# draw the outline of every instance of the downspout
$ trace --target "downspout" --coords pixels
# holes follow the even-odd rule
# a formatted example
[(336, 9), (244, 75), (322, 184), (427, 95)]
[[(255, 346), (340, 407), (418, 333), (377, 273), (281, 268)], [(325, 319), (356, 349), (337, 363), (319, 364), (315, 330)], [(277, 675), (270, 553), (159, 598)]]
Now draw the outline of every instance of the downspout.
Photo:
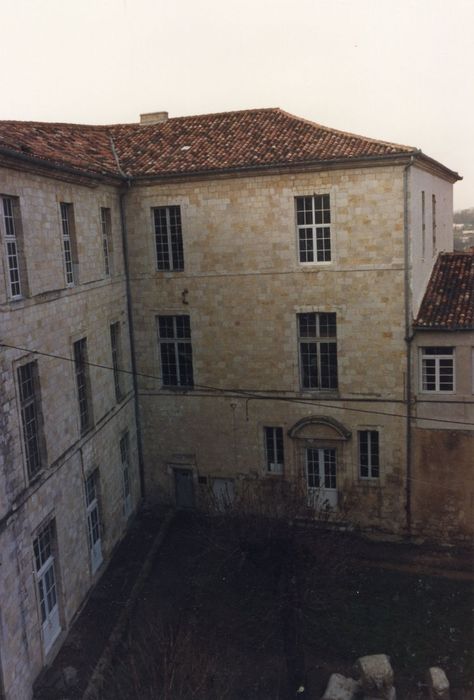
[[(145, 499), (145, 489), (144, 466), (142, 440), (141, 419), (138, 392), (137, 370), (135, 344), (133, 316), (129, 270), (128, 255), (128, 245), (124, 201), (126, 193), (122, 192), (119, 194), (120, 200), (120, 213), (124, 267), (126, 287), (127, 310), (131, 361), (133, 387), (137, 440), (137, 444), (140, 484), (140, 494), (142, 499)], [(128, 180), (128, 185), (130, 188), (130, 180)]]
[[(145, 489), (144, 463), (143, 454), (141, 419), (138, 392), (137, 365), (136, 360), (135, 342), (129, 266), (127, 229), (124, 203), (126, 192), (121, 192), (119, 196), (119, 204), (121, 228), (122, 251), (123, 255), (126, 293), (128, 326), (134, 399), (135, 417), (137, 440), (137, 446), (140, 486), (140, 493), (141, 499), (145, 499), (146, 494)], [(129, 190), (131, 186), (131, 178), (125, 174), (121, 167), (118, 156), (112, 136), (110, 136), (110, 142), (112, 151), (120, 174), (126, 181)]]
[(405, 506), (406, 512), (406, 529), (409, 537), (412, 532), (412, 492), (411, 488), (412, 476), (412, 429), (411, 425), (412, 413), (412, 363), (411, 346), (413, 339), (411, 319), (410, 253), (409, 208), (409, 169), (413, 166), (414, 159), (412, 155), (409, 163), (405, 166), (403, 174), (404, 200), (404, 305), (405, 327), (406, 359), (406, 392), (405, 396), (406, 416), (406, 502)]

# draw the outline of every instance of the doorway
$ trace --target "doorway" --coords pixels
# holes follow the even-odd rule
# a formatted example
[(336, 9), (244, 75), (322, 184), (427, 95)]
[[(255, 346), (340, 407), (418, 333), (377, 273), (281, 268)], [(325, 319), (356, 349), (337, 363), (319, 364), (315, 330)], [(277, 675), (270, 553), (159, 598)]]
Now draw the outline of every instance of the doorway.
[(308, 495), (308, 506), (321, 510), (336, 509), (338, 500), (337, 487), (336, 448), (306, 448), (306, 475)]
[(180, 509), (191, 509), (195, 507), (193, 472), (190, 468), (178, 468), (176, 467), (173, 469), (174, 473), (175, 491), (176, 507)]

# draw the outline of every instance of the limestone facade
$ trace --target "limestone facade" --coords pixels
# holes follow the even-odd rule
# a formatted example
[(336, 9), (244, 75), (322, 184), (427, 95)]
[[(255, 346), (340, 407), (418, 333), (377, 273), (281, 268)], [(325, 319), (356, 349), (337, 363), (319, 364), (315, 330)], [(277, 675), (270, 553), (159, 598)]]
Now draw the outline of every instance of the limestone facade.
[[(9, 269), (4, 255), (0, 276), (1, 347), (2, 437), (0, 495), (0, 589), (2, 593), (0, 616), (0, 650), (3, 687), (7, 698), (30, 698), (33, 680), (53, 656), (92, 585), (99, 578), (139, 499), (139, 486), (133, 389), (130, 374), (120, 374), (120, 401), (115, 394), (114, 372), (94, 365), (112, 366), (110, 325), (119, 324), (119, 362), (122, 369), (131, 370), (124, 271), (117, 192), (113, 186), (87, 186), (47, 178), (24, 171), (0, 170), (0, 205), (5, 198), (15, 201), (15, 228), (28, 278), (27, 294), (10, 300)], [(74, 285), (66, 286), (60, 201), (73, 207), (78, 266)], [(31, 420), (31, 401), (23, 400), (20, 370), (23, 366), (33, 370), (35, 423), (28, 429), (38, 437), (40, 464), (29, 470), (24, 421)], [(86, 378), (88, 383), (89, 427), (81, 430), (73, 342), (87, 338)], [(110, 211), (109, 274), (105, 273), (100, 214), (103, 207)], [(128, 443), (130, 497), (124, 502), (124, 471), (120, 443), (124, 436)], [(94, 473), (95, 502), (86, 503), (85, 482)], [(98, 520), (93, 560), (88, 519)], [(34, 545), (43, 533), (41, 562)], [(2, 242), (5, 246), (5, 222), (1, 211)]]
[[(144, 375), (139, 381), (148, 498), (176, 502), (182, 496), (198, 503), (210, 492), (225, 488), (237, 493), (252, 479), (298, 479), (311, 492), (307, 458), (322, 458), (324, 449), (333, 450), (336, 465), (331, 498), (334, 516), (364, 527), (375, 527), (398, 533), (407, 532), (406, 422), (407, 362), (405, 299), (409, 298), (408, 318), (413, 316), (411, 287), (405, 288), (405, 239), (412, 243), (419, 231), (411, 228), (413, 215), (405, 219), (405, 202), (419, 201), (421, 187), (434, 183), (438, 197), (438, 246), (449, 249), (451, 185), (436, 176), (410, 172), (405, 183), (406, 166), (375, 167), (162, 183), (132, 188), (127, 197), (127, 227), (130, 244), (130, 267), (139, 371)], [(298, 331), (298, 314), (336, 314), (338, 387), (329, 391), (302, 389)], [(296, 198), (329, 193), (331, 213), (331, 261), (322, 263), (300, 263), (295, 210)], [(194, 388), (163, 386), (158, 316), (190, 317)], [(182, 271), (157, 271), (153, 212), (155, 208), (180, 207), (184, 262)], [(278, 475), (269, 472), (265, 428), (282, 429), (284, 463)], [(366, 434), (379, 454), (375, 469), (361, 468), (361, 442)], [(347, 432), (343, 437), (320, 418), (336, 419)], [(300, 421), (311, 416), (313, 425), (300, 432), (291, 429)], [(418, 264), (409, 259), (418, 252), (413, 244), (407, 259), (411, 269)]]

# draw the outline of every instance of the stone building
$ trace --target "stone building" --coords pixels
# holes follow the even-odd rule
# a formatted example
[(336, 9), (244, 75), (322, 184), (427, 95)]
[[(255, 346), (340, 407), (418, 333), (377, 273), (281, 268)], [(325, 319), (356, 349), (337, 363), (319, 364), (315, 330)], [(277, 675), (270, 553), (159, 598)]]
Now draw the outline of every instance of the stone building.
[[(1, 195), (0, 232), (4, 249), (1, 347), (3, 454), (1, 490), (1, 590), (10, 592), (0, 603), (0, 652), (6, 697), (27, 697), (32, 679), (51, 656), (126, 525), (139, 497), (187, 507), (207, 503), (211, 494), (218, 506), (258, 485), (297, 483), (304, 493), (306, 516), (324, 511), (334, 519), (400, 534), (424, 530), (432, 535), (437, 513), (414, 514), (421, 499), (413, 493), (415, 442), (412, 327), (439, 251), (452, 251), (452, 185), (460, 176), (414, 148), (370, 139), (323, 127), (274, 108), (169, 119), (166, 111), (142, 116), (141, 123), (106, 127), (16, 122), (0, 122)], [(472, 527), (472, 514), (463, 521), (463, 534)]]
[(34, 678), (55, 654), (86, 595), (102, 573), (115, 545), (120, 540), (140, 497), (133, 384), (130, 373), (129, 328), (117, 182), (89, 168), (61, 169), (56, 161), (19, 157), (5, 145), (6, 132), (15, 145), (22, 143), (8, 127), (3, 127), (0, 160), (0, 233), (3, 249), (0, 286), (1, 329), (0, 334), (1, 417), (0, 542), (0, 685), (7, 700), (29, 699)]
[(413, 506), (414, 530), (435, 539), (458, 540), (463, 536), (468, 543), (472, 542), (474, 501), (474, 290), (474, 252), (453, 252), (440, 254), (435, 265), (414, 325), (414, 340), (413, 344), (415, 401), (413, 411)]

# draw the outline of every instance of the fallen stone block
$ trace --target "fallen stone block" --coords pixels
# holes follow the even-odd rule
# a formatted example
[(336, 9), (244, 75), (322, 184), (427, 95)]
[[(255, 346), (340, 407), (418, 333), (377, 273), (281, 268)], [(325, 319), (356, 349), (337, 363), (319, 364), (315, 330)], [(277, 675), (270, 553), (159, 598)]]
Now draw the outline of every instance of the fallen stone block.
[(352, 679), (336, 673), (331, 675), (325, 692), (321, 700), (355, 700), (360, 689), (360, 686), (358, 682)]
[(430, 700), (450, 700), (450, 685), (445, 673), (440, 667), (432, 667), (428, 670), (427, 679)]
[(360, 657), (355, 664), (355, 672), (359, 676), (361, 688), (367, 698), (375, 699), (392, 700), (394, 691), (393, 686), (394, 676), (389, 657), (384, 654), (377, 654)]

